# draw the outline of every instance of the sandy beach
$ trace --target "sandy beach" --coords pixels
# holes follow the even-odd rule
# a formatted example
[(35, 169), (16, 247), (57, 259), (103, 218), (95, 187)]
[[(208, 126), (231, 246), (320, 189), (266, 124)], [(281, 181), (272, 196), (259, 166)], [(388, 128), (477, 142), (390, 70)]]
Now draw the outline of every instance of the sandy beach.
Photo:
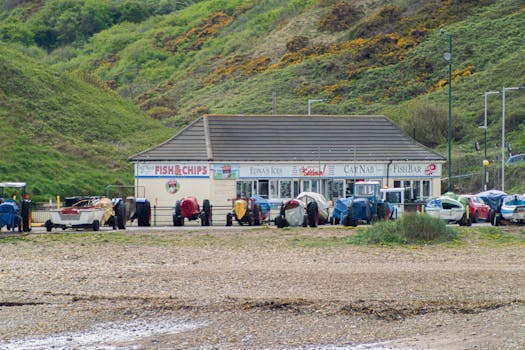
[(194, 231), (187, 228), (181, 230), (127, 231), (118, 238), (106, 238), (109, 232), (93, 235), (78, 233), (47, 235), (30, 234), (21, 241), (0, 243), (0, 348), (7, 349), (218, 349), (525, 349), (525, 250), (522, 245), (485, 246), (481, 244), (413, 246), (405, 247), (358, 246), (345, 244), (309, 244), (310, 238), (329, 240), (350, 234), (350, 230), (316, 229), (279, 230), (273, 229), (215, 229)]

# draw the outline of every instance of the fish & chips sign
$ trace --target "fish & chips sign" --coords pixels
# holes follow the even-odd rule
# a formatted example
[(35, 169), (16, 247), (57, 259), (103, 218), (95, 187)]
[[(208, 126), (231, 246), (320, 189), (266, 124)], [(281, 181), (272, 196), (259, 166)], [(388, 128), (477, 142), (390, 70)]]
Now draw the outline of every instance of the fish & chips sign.
[(209, 165), (206, 163), (158, 163), (154, 164), (150, 163), (146, 164), (138, 163), (136, 166), (135, 177), (181, 177), (204, 178), (209, 177)]

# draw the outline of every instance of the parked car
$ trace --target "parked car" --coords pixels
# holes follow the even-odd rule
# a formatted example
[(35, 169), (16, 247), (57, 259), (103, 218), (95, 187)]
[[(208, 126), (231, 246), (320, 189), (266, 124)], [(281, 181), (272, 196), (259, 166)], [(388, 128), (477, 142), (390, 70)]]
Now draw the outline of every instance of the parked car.
[(514, 155), (508, 158), (507, 163), (509, 165), (513, 165), (519, 163), (525, 163), (525, 153), (522, 154)]
[(468, 194), (466, 195), (461, 195), (458, 197), (466, 200), (469, 207), (469, 211), (470, 217), (473, 223), (479, 222), (480, 220), (485, 221), (489, 221), (490, 219), (489, 215), (490, 211), (490, 208), (480, 197), (475, 195)]
[(466, 214), (466, 210), (464, 205), (459, 201), (450, 197), (444, 195), (430, 200), (426, 203), (425, 208), (425, 212), (432, 217), (447, 221), (448, 222), (453, 222), (458, 224), (461, 226), (471, 226), (472, 222), (470, 218)]

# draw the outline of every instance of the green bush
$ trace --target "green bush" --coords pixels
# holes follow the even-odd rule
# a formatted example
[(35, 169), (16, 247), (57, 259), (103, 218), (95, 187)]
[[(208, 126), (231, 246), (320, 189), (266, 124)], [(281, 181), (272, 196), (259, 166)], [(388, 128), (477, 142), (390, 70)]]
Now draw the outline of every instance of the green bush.
[(401, 219), (396, 221), (380, 222), (369, 227), (365, 230), (357, 234), (350, 237), (350, 243), (359, 244), (403, 244), (426, 243), (434, 243), (452, 240), (457, 237), (457, 233), (454, 229), (447, 227), (446, 223), (442, 220), (415, 213), (405, 213)]

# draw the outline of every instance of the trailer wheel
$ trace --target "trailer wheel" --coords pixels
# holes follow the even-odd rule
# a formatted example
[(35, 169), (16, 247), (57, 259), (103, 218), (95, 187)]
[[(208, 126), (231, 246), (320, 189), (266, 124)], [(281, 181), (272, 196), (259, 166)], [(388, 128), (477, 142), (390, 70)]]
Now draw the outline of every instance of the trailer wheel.
[(93, 223), (93, 231), (99, 231), (100, 225), (100, 224), (99, 220), (94, 220)]
[(286, 217), (281, 216), (277, 216), (275, 219), (275, 223), (278, 228), (283, 228), (287, 226), (287, 222), (285, 218)]
[(226, 216), (226, 226), (232, 226), (232, 214), (230, 213), (229, 212)]
[(117, 221), (116, 216), (113, 216), (108, 219), (108, 224), (113, 228), (111, 229), (116, 230), (117, 226), (116, 219)]
[(115, 210), (115, 216), (118, 228), (121, 229), (125, 229), (126, 217), (126, 215), (125, 204), (121, 201), (116, 205)]
[(45, 223), (45, 227), (47, 232), (51, 232), (53, 227), (53, 224), (51, 220), (49, 218)]
[(17, 215), (16, 218), (17, 222), (16, 224), (18, 227), (18, 232), (21, 233), (22, 231), (22, 216)]
[(24, 232), (30, 232), (32, 228), (32, 204), (31, 200), (23, 200), (21, 208), (22, 221), (23, 229)]
[(308, 225), (308, 216), (306, 213), (303, 217), (303, 220), (302, 227), (307, 227)]
[(258, 204), (255, 204), (254, 207), (253, 211), (254, 219), (254, 225), (258, 226), (262, 224), (263, 219), (262, 214), (262, 210)]
[(490, 209), (489, 212), (489, 220), (492, 226), (493, 225), (494, 227), (495, 223), (494, 218), (495, 214), (495, 211), (492, 209)]
[(353, 226), (353, 227), (357, 226), (357, 220), (352, 219), (352, 208), (350, 207), (348, 207), (345, 215), (343, 216), (342, 223), (345, 226)]
[(201, 226), (210, 226), (208, 225), (207, 224), (207, 219), (206, 214), (205, 212), (201, 212), (199, 215), (200, 220), (201, 222)]
[(500, 215), (499, 213), (495, 213), (494, 215), (493, 226), (501, 226), (501, 222)]
[(212, 207), (209, 200), (208, 199), (204, 199), (206, 200), (203, 200), (203, 212), (205, 213), (206, 217), (206, 225), (203, 226), (210, 226), (212, 223)]
[(386, 220), (387, 216), (387, 207), (386, 203), (378, 203), (377, 205), (378, 219), (381, 220)]
[(318, 226), (319, 219), (318, 206), (316, 202), (312, 202), (308, 205), (307, 210), (308, 220), (309, 226), (313, 228)]
[(150, 203), (147, 200), (143, 202), (137, 202), (136, 205), (136, 212), (138, 224), (138, 226), (150, 226), (150, 221), (151, 207)]

